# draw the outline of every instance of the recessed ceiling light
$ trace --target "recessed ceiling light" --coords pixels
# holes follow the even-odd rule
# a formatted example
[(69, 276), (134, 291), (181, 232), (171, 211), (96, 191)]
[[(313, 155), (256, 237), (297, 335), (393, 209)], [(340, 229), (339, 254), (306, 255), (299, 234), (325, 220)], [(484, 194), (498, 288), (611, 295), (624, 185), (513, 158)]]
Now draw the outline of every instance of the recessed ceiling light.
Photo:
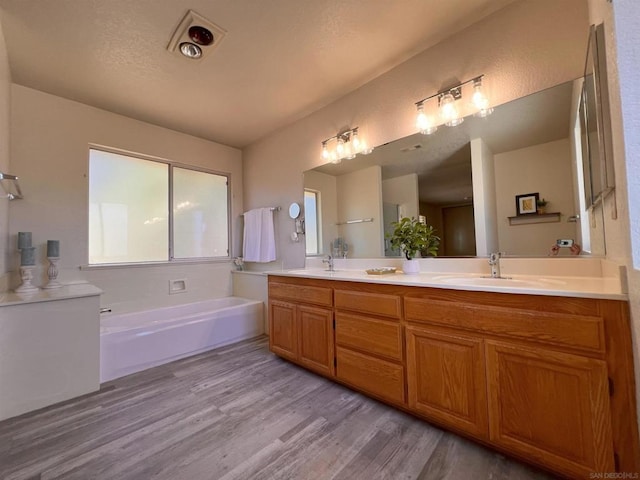
[(194, 59), (199, 59), (202, 55), (202, 51), (200, 47), (192, 43), (188, 42), (184, 42), (180, 44), (180, 49), (181, 53), (185, 56)]

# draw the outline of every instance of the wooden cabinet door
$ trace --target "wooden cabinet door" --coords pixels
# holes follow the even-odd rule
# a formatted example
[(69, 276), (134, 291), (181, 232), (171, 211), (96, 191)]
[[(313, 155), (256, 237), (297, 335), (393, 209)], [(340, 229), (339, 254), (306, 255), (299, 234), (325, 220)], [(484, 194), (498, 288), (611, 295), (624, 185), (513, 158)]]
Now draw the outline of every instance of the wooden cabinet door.
[(300, 305), (297, 308), (297, 316), (299, 344), (299, 353), (298, 362), (302, 365), (319, 373), (329, 376), (333, 376), (334, 372), (334, 346), (333, 323), (333, 311), (327, 309)]
[(419, 328), (408, 326), (406, 330), (408, 402), (409, 407), (440, 423), (479, 437), (488, 438), (488, 431), (485, 362), (482, 339), (464, 335), (443, 333), (426, 328)]
[(604, 361), (575, 355), (549, 351), (540, 348), (532, 349), (486, 340), (490, 428), (491, 441), (514, 452), (523, 454), (572, 477), (588, 478), (593, 472), (615, 472), (610, 417), (607, 367)]
[(269, 345), (272, 352), (280, 356), (296, 362), (298, 355), (298, 338), (296, 320), (296, 305), (291, 303), (275, 300), (269, 301)]

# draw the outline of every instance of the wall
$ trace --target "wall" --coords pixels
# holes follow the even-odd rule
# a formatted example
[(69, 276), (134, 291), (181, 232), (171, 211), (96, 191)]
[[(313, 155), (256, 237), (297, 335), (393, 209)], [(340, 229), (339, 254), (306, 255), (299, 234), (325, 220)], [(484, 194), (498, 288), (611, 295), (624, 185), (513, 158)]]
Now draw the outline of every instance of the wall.
[[(0, 25), (0, 172), (5, 173), (11, 173), (10, 168), (10, 101), (11, 81), (6, 46), (2, 30)], [(9, 246), (9, 203), (8, 199), (0, 198), (0, 292), (6, 290), (8, 277), (4, 274), (10, 269), (9, 260), (9, 255), (10, 251)], [(0, 187), (0, 196), (5, 192)]]
[[(35, 278), (42, 281), (46, 259), (43, 247), (47, 239), (59, 239), (61, 243), (60, 280), (64, 282), (87, 280), (104, 290), (102, 305), (117, 311), (127, 311), (189, 302), (231, 294), (231, 262), (89, 269), (78, 269), (88, 262), (88, 144), (97, 144), (145, 154), (231, 174), (233, 252), (238, 252), (241, 240), (239, 215), (242, 211), (242, 173), (241, 152), (235, 149), (148, 124), (14, 84), (12, 90), (11, 137), (12, 172), (20, 177), (25, 199), (12, 202), (10, 210), (10, 240), (14, 242), (18, 231), (32, 231), (40, 268)], [(169, 296), (170, 279), (186, 279), (188, 292)], [(137, 188), (133, 179), (130, 188)]]
[(497, 216), (496, 193), (496, 184), (498, 180), (495, 176), (494, 167), (494, 154), (480, 137), (470, 141), (473, 184), (473, 199), (476, 248), (476, 254), (480, 256), (486, 256), (493, 252), (499, 251), (498, 230), (499, 217)]
[[(578, 77), (582, 74), (588, 25), (586, 3), (582, 0), (537, 0), (516, 2), (423, 52), (317, 112), (254, 143), (243, 151), (245, 174), (244, 203), (249, 208), (270, 204), (287, 204), (293, 201), (301, 201), (303, 188), (302, 172), (321, 165), (321, 140), (336, 134), (344, 125), (359, 126), (361, 135), (373, 146), (415, 133), (415, 102), (453, 83), (484, 73), (487, 92), (494, 104), (501, 104)], [(291, 245), (282, 239), (279, 244), (279, 260), (285, 268), (304, 266), (304, 245)], [(287, 238), (287, 225), (281, 217), (277, 225), (281, 239)], [(283, 155), (282, 145), (287, 145), (287, 155)]]
[[(631, 314), (632, 341), (634, 350), (636, 381), (636, 400), (640, 425), (640, 262), (640, 231), (637, 207), (640, 201), (640, 146), (637, 133), (640, 127), (639, 92), (639, 74), (640, 54), (637, 47), (640, 42), (640, 4), (635, 0), (616, 0), (615, 6), (606, 0), (588, 0), (590, 24), (604, 23), (606, 40), (607, 67), (616, 186), (615, 196), (611, 195), (605, 203), (605, 229), (607, 257), (626, 266)], [(629, 207), (632, 203), (636, 207), (632, 216)], [(611, 218), (615, 206), (617, 218)]]
[[(548, 255), (550, 248), (560, 238), (576, 239), (576, 223), (567, 223), (567, 216), (575, 214), (571, 154), (569, 139), (564, 139), (494, 155), (496, 185), (499, 249), (507, 254), (544, 256)], [(560, 222), (510, 226), (507, 217), (515, 215), (515, 195), (537, 192), (549, 202), (547, 208), (547, 212), (560, 212), (562, 216)]]
[(338, 235), (337, 181), (336, 177), (315, 171), (309, 171), (304, 173), (304, 186), (306, 188), (320, 192), (320, 212), (319, 227), (321, 230), (321, 253), (326, 254), (331, 254), (331, 243)]
[(418, 175), (414, 173), (382, 181), (382, 196), (383, 202), (395, 204), (399, 205), (399, 213), (400, 217), (418, 218), (419, 214), (418, 183)]
[(337, 178), (338, 208), (338, 222), (342, 223), (353, 220), (372, 218), (372, 222), (339, 225), (338, 233), (348, 245), (350, 257), (357, 257), (361, 258), (382, 256), (384, 251), (383, 242), (381, 169), (378, 165), (342, 175)]

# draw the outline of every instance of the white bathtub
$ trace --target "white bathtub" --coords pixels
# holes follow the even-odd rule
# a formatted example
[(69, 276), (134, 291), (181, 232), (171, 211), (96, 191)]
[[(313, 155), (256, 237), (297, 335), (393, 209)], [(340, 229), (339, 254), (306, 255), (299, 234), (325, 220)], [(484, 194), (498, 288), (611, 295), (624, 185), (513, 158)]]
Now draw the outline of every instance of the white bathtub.
[(100, 358), (101, 382), (107, 381), (191, 355), (260, 335), (264, 333), (262, 302), (236, 297), (227, 297), (177, 306), (124, 314), (103, 316), (101, 320), (100, 345)]

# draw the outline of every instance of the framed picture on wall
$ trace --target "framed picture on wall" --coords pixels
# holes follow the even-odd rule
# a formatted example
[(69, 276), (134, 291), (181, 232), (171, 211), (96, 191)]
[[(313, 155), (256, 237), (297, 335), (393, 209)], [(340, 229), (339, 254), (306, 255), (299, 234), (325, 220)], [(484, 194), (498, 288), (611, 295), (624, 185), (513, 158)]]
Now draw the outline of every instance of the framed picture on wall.
[(522, 215), (537, 214), (537, 203), (539, 199), (539, 193), (529, 193), (529, 194), (516, 195), (516, 215)]

